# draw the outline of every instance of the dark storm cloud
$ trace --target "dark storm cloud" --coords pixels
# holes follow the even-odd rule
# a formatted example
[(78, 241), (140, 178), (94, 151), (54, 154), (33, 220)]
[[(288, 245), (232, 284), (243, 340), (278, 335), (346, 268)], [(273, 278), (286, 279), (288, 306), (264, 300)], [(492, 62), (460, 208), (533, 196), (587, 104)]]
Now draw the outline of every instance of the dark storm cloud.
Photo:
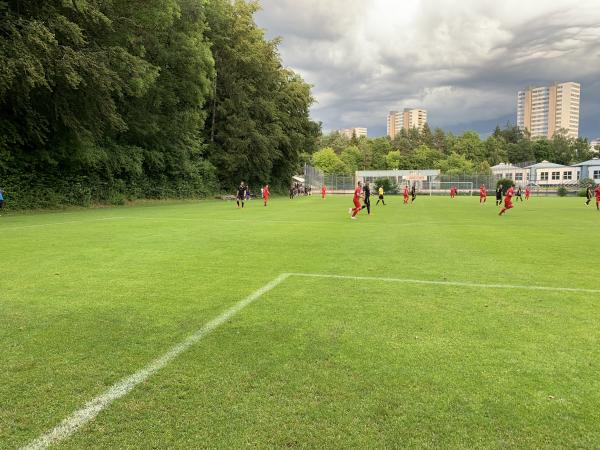
[(323, 121), (325, 130), (354, 126), (368, 126), (372, 134), (384, 134), (387, 111), (407, 107), (424, 107), (428, 109), (430, 124), (450, 129), (474, 128), (485, 133), (490, 124), (502, 123), (515, 115), (517, 90), (529, 85), (537, 85), (560, 81), (582, 82), (581, 135), (600, 138), (600, 4), (595, 0), (516, 1), (493, 2), (486, 0), (416, 0), (410, 3), (393, 0), (262, 0), (263, 10), (257, 17), (258, 24), (267, 29), (269, 36), (283, 36), (281, 51), (285, 64), (300, 72), (314, 87), (314, 94), (318, 102), (313, 109), (313, 118)]

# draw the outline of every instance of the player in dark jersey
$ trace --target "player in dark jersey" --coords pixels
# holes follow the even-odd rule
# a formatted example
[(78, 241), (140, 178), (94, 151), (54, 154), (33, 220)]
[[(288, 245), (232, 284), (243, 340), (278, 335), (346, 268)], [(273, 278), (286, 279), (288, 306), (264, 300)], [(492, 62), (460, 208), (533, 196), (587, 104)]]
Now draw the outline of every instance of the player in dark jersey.
[(367, 181), (364, 186), (363, 191), (363, 203), (362, 209), (367, 209), (368, 213), (369, 216), (370, 214), (370, 205), (371, 207), (370, 200), (370, 196), (371, 194), (369, 182)]
[(247, 188), (244, 182), (242, 181), (239, 186), (237, 190), (237, 197), (236, 195), (237, 201), (237, 208), (240, 208), (240, 204), (241, 204), (241, 208), (244, 208), (244, 200), (245, 202), (247, 192)]
[(521, 187), (519, 186), (517, 190), (515, 195), (516, 201), (517, 201), (521, 200), (519, 201), (523, 202), (523, 196)]
[(411, 192), (411, 196), (412, 198), (411, 203), (415, 203), (413, 202), (415, 201), (417, 196), (416, 189), (416, 183), (412, 185)]
[(496, 191), (496, 206), (500, 206), (502, 203), (502, 185), (498, 185)]
[(586, 190), (586, 196), (587, 200), (585, 204), (587, 205), (588, 207), (591, 201), (594, 196), (594, 190), (592, 186), (590, 185), (589, 184)]

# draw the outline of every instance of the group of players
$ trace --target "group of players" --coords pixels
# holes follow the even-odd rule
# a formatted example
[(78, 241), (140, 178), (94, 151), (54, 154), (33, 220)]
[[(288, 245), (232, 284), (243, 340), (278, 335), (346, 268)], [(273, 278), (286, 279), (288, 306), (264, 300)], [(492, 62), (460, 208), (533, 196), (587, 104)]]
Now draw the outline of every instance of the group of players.
[[(349, 208), (348, 212), (353, 220), (357, 218), (356, 217), (362, 210), (366, 208), (370, 216), (370, 188), (368, 180), (364, 185), (359, 181), (354, 191), (353, 200), (354, 208)], [(502, 207), (503, 200), (503, 186), (499, 185), (496, 190), (496, 206), (502, 206), (499, 216), (501, 216), (514, 207), (513, 198), (519, 201), (523, 202), (523, 192), (520, 186), (515, 193), (514, 186), (510, 186), (504, 194), (504, 205)], [(595, 196), (597, 210), (600, 210), (600, 184), (595, 189), (591, 186), (587, 187), (586, 194), (587, 200), (585, 204), (589, 205), (592, 200)], [(482, 184), (479, 190), (480, 204), (485, 204), (487, 201), (487, 190), (486, 186)], [(404, 204), (409, 204), (409, 188), (406, 184), (403, 191)], [(414, 183), (410, 189), (410, 194), (412, 198), (411, 204), (416, 200), (416, 187)], [(450, 196), (453, 200), (457, 195), (459, 190), (453, 185), (450, 190)], [(529, 185), (525, 189), (525, 200), (530, 200), (531, 192)], [(384, 199), (383, 187), (379, 187), (379, 199), (377, 204)], [(325, 198), (326, 189), (323, 185), (322, 192), (323, 198)], [(361, 198), (364, 204), (361, 206)]]
[[(355, 219), (362, 210), (366, 209), (369, 216), (371, 213), (371, 189), (368, 180), (364, 185), (359, 181), (354, 191), (353, 198), (354, 207), (348, 209), (351, 219)], [(501, 206), (504, 199), (504, 204), (498, 215), (501, 216), (514, 207), (513, 200), (513, 196), (518, 201), (523, 201), (523, 192), (520, 186), (515, 193), (514, 186), (510, 186), (504, 194), (503, 200), (503, 188), (500, 184), (496, 190), (496, 206)], [(238, 188), (236, 198), (238, 208), (243, 208), (249, 192), (246, 184), (242, 181)], [(588, 186), (586, 193), (587, 200), (585, 204), (589, 205), (595, 195), (596, 206), (600, 212), (600, 185), (595, 188)], [(409, 198), (411, 198), (410, 203), (414, 203), (417, 197), (416, 185), (414, 184), (410, 187), (405, 185), (403, 191), (403, 196), (404, 204), (409, 204)], [(261, 190), (263, 202), (265, 207), (269, 204), (270, 192), (269, 185), (267, 184)], [(486, 186), (482, 184), (479, 190), (480, 204), (486, 204), (488, 194)], [(380, 202), (385, 206), (385, 193), (383, 187), (379, 187), (378, 192), (379, 198), (376, 204), (377, 206)], [(453, 185), (450, 190), (450, 196), (453, 200), (458, 193), (458, 189)], [(525, 190), (525, 199), (528, 201), (532, 193), (528, 185)], [(321, 189), (322, 198), (326, 199), (327, 189), (324, 184)]]

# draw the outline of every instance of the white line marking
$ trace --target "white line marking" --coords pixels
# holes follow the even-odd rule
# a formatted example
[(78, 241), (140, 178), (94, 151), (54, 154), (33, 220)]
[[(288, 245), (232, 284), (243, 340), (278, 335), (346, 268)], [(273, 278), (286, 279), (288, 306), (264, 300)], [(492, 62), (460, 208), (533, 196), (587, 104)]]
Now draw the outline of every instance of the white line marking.
[(0, 230), (9, 230), (22, 229), (42, 227), (57, 225), (84, 223), (115, 220), (122, 220), (131, 218), (129, 217), (108, 217), (106, 218), (93, 219), (87, 220), (73, 221), (55, 222), (40, 224), (29, 225), (6, 227), (6, 228), (0, 226)]
[(561, 287), (526, 285), (492, 284), (484, 284), (465, 282), (444, 281), (422, 280), (393, 278), (360, 276), (351, 276), (328, 274), (296, 273), (291, 273), (288, 275), (292, 276), (320, 278), (343, 279), (365, 281), (374, 281), (391, 282), (411, 284), (432, 285), (454, 286), (493, 289), (513, 289), (532, 290), (562, 292), (574, 292), (600, 294), (600, 290), (596, 289)]
[(290, 275), (284, 273), (239, 302), (205, 325), (192, 335), (173, 347), (163, 355), (153, 361), (139, 371), (115, 384), (102, 394), (88, 402), (84, 407), (65, 419), (57, 426), (22, 448), (24, 450), (45, 449), (66, 439), (94, 418), (114, 401), (124, 396), (134, 389), (137, 385), (143, 382), (202, 339), (208, 334), (226, 322), (243, 309), (287, 279)]

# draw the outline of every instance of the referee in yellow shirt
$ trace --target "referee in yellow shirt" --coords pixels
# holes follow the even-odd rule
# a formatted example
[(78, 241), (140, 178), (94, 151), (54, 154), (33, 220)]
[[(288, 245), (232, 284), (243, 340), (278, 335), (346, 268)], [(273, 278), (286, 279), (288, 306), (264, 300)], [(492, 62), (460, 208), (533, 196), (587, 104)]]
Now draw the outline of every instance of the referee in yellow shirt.
[(378, 190), (378, 196), (379, 194), (378, 200), (376, 204), (377, 205), (378, 205), (380, 201), (385, 207), (384, 194), (384, 189), (381, 185)]

